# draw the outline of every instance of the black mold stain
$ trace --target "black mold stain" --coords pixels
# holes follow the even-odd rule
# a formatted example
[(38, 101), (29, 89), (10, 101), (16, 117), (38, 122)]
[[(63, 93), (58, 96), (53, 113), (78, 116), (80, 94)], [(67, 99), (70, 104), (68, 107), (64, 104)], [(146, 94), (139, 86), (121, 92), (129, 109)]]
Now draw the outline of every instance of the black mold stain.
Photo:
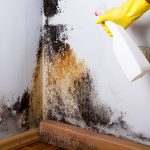
[[(50, 109), (48, 110), (47, 117), (49, 120), (52, 120), (65, 122), (65, 116), (66, 116), (64, 112), (65, 112), (64, 109), (65, 107), (63, 103), (63, 99), (61, 97), (57, 92), (56, 90), (57, 98), (56, 96), (57, 100), (55, 100), (59, 103), (58, 104), (54, 106), (54, 107), (53, 110), (52, 110)], [(56, 114), (54, 114), (54, 111), (53, 111), (54, 109), (55, 110)], [(53, 105), (51, 103), (48, 105)], [(57, 117), (56, 115), (57, 114)]]
[(18, 113), (22, 113), (24, 111), (28, 112), (29, 108), (29, 98), (30, 94), (29, 94), (28, 90), (29, 89), (25, 90), (21, 98), (19, 97), (17, 102), (14, 104), (13, 109), (14, 111), (15, 109)]
[(124, 120), (124, 113), (121, 112), (119, 117), (117, 117), (117, 119), (113, 122), (111, 122), (108, 126), (108, 128), (112, 129), (116, 127), (119, 127), (123, 129), (124, 130), (128, 130), (129, 128), (129, 127), (125, 121)]
[(43, 45), (45, 50), (44, 51), (45, 56), (49, 57), (50, 59), (54, 57), (54, 55), (55, 55), (62, 52), (66, 51), (69, 47), (69, 45), (65, 42), (68, 38), (66, 31), (67, 31), (66, 25), (45, 25), (44, 28), (44, 34)]
[(40, 37), (38, 47), (36, 55), (36, 61), (38, 64), (40, 57), (41, 59), (43, 48), (43, 41), (42, 32), (42, 28), (40, 31), (40, 34), (41, 32)]
[[(94, 86), (92, 76), (91, 78), (90, 73), (91, 72), (86, 69), (86, 71), (82, 73), (82, 75), (76, 80), (72, 79), (73, 85), (69, 85), (67, 84), (69, 94), (73, 100), (74, 101), (69, 103), (73, 103), (73, 105), (77, 105), (77, 110), (73, 110), (73, 114), (72, 111), (72, 105), (69, 106), (68, 112), (67, 110), (66, 112), (65, 102), (65, 98), (60, 95), (60, 94), (62, 92), (58, 91), (58, 88), (53, 81), (53, 85), (49, 85), (54, 88), (50, 88), (49, 93), (50, 93), (55, 96), (51, 99), (47, 99), (47, 105), (50, 106), (50, 110), (49, 108), (46, 115), (46, 118), (51, 120), (61, 121), (65, 123), (74, 124), (72, 121), (72, 123), (67, 121), (68, 118), (71, 118), (76, 121), (79, 122), (81, 121), (86, 123), (87, 126), (94, 130), (98, 130), (94, 127), (97, 125), (101, 125), (106, 126), (110, 123), (110, 119), (112, 114), (112, 112), (110, 108), (101, 103), (97, 105), (94, 105), (94, 100), (95, 102), (98, 98), (99, 99), (95, 89)], [(69, 78), (73, 78), (71, 74)], [(72, 64), (72, 66), (75, 65), (76, 67), (76, 64)], [(79, 126), (81, 125), (77, 124), (75, 125)], [(66, 95), (66, 99), (67, 97), (69, 95)], [(63, 89), (61, 89), (62, 91), (63, 93)], [(65, 66), (68, 67), (70, 66)], [(67, 70), (66, 73), (67, 75)], [(60, 75), (61, 77), (61, 72)]]
[(59, 0), (43, 0), (44, 10), (44, 15), (47, 17), (52, 17), (56, 14), (60, 12), (59, 5), (58, 7)]
[(18, 128), (17, 124), (16, 119), (13, 114), (12, 111), (13, 110), (6, 105), (4, 103), (2, 106), (1, 104), (1, 108), (2, 110), (0, 116), (1, 116), (0, 125), (0, 132), (1, 136), (0, 139), (5, 138), (8, 136), (7, 132), (8, 133), (9, 132), (9, 136), (13, 135), (15, 133), (16, 135), (19, 131), (18, 132)]
[[(73, 116), (68, 112), (65, 111), (65, 102), (64, 104), (65, 99), (58, 93), (60, 92), (55, 89), (55, 81), (54, 84), (54, 89), (48, 93), (52, 93), (51, 92), (55, 95), (55, 101), (54, 103), (51, 99), (47, 99), (47, 105), (51, 107), (51, 109), (45, 110), (44, 109), (45, 117), (48, 119), (58, 121), (79, 126), (81, 125), (79, 124), (74, 124), (74, 122), (68, 122), (67, 118), (71, 117), (73, 120), (77, 120), (77, 122), (84, 121), (86, 124), (86, 126), (81, 126), (98, 132), (101, 131), (100, 126), (107, 127), (107, 129), (116, 129), (127, 132), (128, 136), (129, 136), (143, 140), (147, 140), (147, 138), (142, 134), (137, 134), (131, 131), (129, 127), (125, 121), (122, 115), (118, 117), (118, 118), (115, 122), (111, 122), (111, 118), (113, 113), (111, 109), (107, 106), (102, 103), (97, 104), (99, 105), (94, 105), (93, 103), (96, 99), (100, 99), (97, 96), (93, 83), (93, 81), (90, 75), (90, 71), (86, 70), (83, 74), (79, 79), (74, 81), (74, 85), (75, 89), (74, 93), (71, 93), (71, 89), (69, 94), (73, 94), (74, 99), (77, 103), (78, 109), (78, 111), (74, 112)], [(59, 0), (43, 0), (44, 8), (44, 13), (46, 17), (46, 21), (43, 29), (43, 33), (44, 33), (41, 38), (39, 46), (39, 50), (37, 54), (37, 59), (39, 59), (42, 53), (42, 48), (44, 53), (45, 58), (45, 62), (46, 62), (50, 63), (56, 55), (63, 55), (63, 52), (67, 52), (67, 50), (70, 49), (70, 45), (65, 42), (68, 38), (67, 31), (67, 25), (60, 24), (58, 25), (49, 25), (49, 19), (60, 12), (59, 5), (58, 7)], [(70, 112), (73, 110), (70, 106)], [(43, 138), (47, 137), (44, 134)]]
[(111, 113), (111, 109), (103, 104), (101, 103), (100, 105), (94, 106), (93, 104), (94, 100), (98, 99), (98, 97), (95, 90), (93, 85), (93, 81), (91, 77), (89, 72), (86, 72), (81, 78), (81, 80), (75, 81), (74, 84), (76, 90), (75, 93), (77, 95), (76, 99), (78, 100), (78, 104), (79, 110), (81, 114), (82, 118), (86, 123), (88, 126), (92, 127), (98, 124), (103, 125), (108, 125), (110, 123)]
[(29, 117), (29, 104), (30, 94), (28, 90), (29, 89), (26, 89), (21, 97), (22, 98), (18, 97), (18, 101), (13, 105), (12, 110), (16, 111), (16, 114), (22, 114), (24, 118), (24, 122), (23, 120), (24, 123), (22, 124), (24, 128), (25, 127), (27, 130), (29, 127), (29, 119), (28, 121)]
[[(85, 72), (81, 78), (81, 79), (74, 81), (74, 86), (76, 90), (73, 96), (75, 99), (75, 101), (78, 101), (78, 107), (79, 111), (74, 113), (74, 117), (76, 117), (72, 119), (80, 120), (84, 120), (88, 126), (96, 125), (96, 124), (100, 123), (101, 125), (105, 125), (109, 124), (110, 120), (110, 109), (105, 106), (102, 104), (97, 108), (92, 104), (93, 102), (92, 96), (93, 92), (94, 92), (93, 87), (92, 79), (89, 72), (86, 73)], [(63, 55), (63, 52), (67, 52), (70, 48), (69, 44), (65, 43), (68, 38), (67, 31), (67, 26), (65, 25), (60, 24), (56, 25), (49, 25), (48, 21), (48, 17), (51, 17), (58, 13), (58, 1), (48, 0), (44, 0), (44, 13), (47, 18), (43, 31), (44, 32), (43, 39), (43, 44), (45, 60), (50, 63), (56, 55)], [(65, 109), (64, 102), (63, 98), (58, 94), (59, 92), (54, 89), (53, 92), (58, 96), (55, 96), (56, 102), (58, 104), (53, 106), (55, 107), (51, 109), (53, 110), (47, 110), (47, 115), (45, 116), (49, 119), (58, 120), (67, 123), (66, 118), (71, 115), (70, 114), (66, 114), (64, 110)], [(53, 105), (52, 103), (48, 103), (48, 105)]]
[[(2, 130), (2, 132), (6, 132), (6, 134), (4, 133), (4, 137), (5, 135), (7, 136), (7, 132), (11, 133), (9, 134), (11, 135), (19, 133), (25, 131), (29, 129), (29, 102), (30, 94), (27, 88), (22, 95), (22, 96), (17, 98), (17, 102), (16, 102), (10, 107), (9, 107), (6, 105), (5, 104), (1, 105), (1, 111), (0, 118), (1, 116), (0, 125), (0, 133)], [(11, 101), (14, 99), (8, 99), (8, 101), (11, 100)], [(2, 136), (3, 138), (3, 133)]]

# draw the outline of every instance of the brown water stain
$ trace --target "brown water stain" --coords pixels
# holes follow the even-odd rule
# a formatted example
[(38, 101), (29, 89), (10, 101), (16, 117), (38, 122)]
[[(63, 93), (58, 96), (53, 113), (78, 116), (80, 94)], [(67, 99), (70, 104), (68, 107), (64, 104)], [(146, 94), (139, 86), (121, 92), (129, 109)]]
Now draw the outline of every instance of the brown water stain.
[(30, 96), (29, 105), (30, 105), (29, 114), (29, 121), (30, 127), (34, 127), (39, 125), (40, 120), (42, 119), (43, 107), (43, 101), (42, 103), (43, 99), (43, 60), (42, 47), (40, 44), (40, 46), (37, 53), (39, 54), (37, 59), (37, 63), (35, 69), (34, 69), (32, 85)]

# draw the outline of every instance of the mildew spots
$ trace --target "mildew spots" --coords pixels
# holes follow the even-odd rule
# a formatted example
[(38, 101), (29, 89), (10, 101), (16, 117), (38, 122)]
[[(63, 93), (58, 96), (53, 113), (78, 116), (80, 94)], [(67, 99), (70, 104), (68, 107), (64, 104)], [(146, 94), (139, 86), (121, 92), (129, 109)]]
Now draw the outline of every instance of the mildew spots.
[(25, 131), (29, 129), (29, 105), (30, 93), (28, 89), (26, 89), (22, 95), (23, 96), (18, 97), (16, 101), (13, 106), (9, 107), (3, 102), (7, 100), (8, 101), (10, 100), (4, 99), (0, 99), (1, 104), (0, 113), (1, 117), (0, 124), (0, 139), (6, 137), (10, 135), (17, 134), (19, 132)]
[(45, 69), (44, 76), (45, 80), (44, 87), (44, 92), (46, 103), (44, 109), (45, 117), (49, 119), (60, 120), (64, 122), (75, 124), (77, 125), (82, 124), (89, 126), (95, 125), (99, 123), (103, 125), (107, 125), (110, 120), (111, 111), (108, 107), (103, 104), (94, 104), (98, 97), (95, 90), (92, 77), (91, 78), (90, 72), (87, 68), (83, 60), (78, 60), (75, 54), (69, 45), (66, 41), (68, 37), (67, 36), (67, 30), (66, 25), (44, 25), (44, 36), (43, 40), (44, 56), (44, 71)]
[(26, 89), (21, 97), (18, 97), (18, 101), (13, 105), (12, 110), (15, 111), (16, 111), (16, 116), (18, 124), (18, 128), (20, 129), (23, 128), (28, 129), (29, 127), (29, 104), (30, 94), (28, 88), (27, 91)]
[(47, 17), (52, 17), (58, 13), (60, 12), (59, 5), (58, 7), (59, 0), (43, 0), (44, 10), (44, 15)]
[(44, 32), (43, 46), (44, 50), (44, 55), (46, 59), (50, 61), (54, 58), (56, 54), (66, 51), (69, 47), (69, 45), (65, 42), (68, 38), (67, 33), (66, 34), (67, 29), (66, 25), (45, 25), (43, 30)]
[(103, 103), (100, 96), (98, 96), (96, 88), (92, 77), (89, 69), (83, 60), (79, 60), (75, 54), (73, 47), (72, 49), (68, 42), (68, 25), (63, 24), (59, 24), (55, 25), (50, 24), (50, 19), (56, 15), (61, 11), (59, 7), (59, 0), (44, 0), (44, 12), (46, 20), (43, 30), (42, 44), (43, 48), (44, 57), (43, 80), (43, 98), (44, 109), (43, 107), (44, 118), (60, 121), (78, 126), (99, 132), (103, 132), (109, 134), (115, 135), (120, 137), (127, 138), (138, 141), (139, 142), (143, 138), (142, 142), (149, 142), (149, 138), (145, 138), (145, 137), (142, 133), (141, 136), (130, 129), (129, 125), (125, 122), (123, 112), (116, 112), (118, 113), (115, 119), (116, 120), (112, 119), (115, 112), (108, 106)]

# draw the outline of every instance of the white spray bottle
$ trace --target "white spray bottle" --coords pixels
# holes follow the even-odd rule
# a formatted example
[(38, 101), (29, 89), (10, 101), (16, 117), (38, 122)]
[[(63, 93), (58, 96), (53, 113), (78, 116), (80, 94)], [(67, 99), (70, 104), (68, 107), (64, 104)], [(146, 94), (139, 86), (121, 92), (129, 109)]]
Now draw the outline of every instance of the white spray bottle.
[[(105, 23), (109, 28), (113, 35), (112, 39), (113, 41), (113, 50), (116, 57), (123, 71), (130, 82), (134, 81), (138, 79), (150, 71), (150, 64), (143, 54), (140, 49), (131, 38), (123, 28), (115, 23), (110, 21), (106, 21)], [(101, 9), (98, 9), (95, 13), (96, 16), (100, 16), (101, 13), (98, 11)]]

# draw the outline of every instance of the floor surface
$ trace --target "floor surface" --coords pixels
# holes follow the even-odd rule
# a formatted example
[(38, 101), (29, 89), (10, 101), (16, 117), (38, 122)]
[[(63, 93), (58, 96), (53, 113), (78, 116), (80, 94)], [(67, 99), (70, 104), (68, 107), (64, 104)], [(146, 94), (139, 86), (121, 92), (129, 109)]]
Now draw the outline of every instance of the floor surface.
[(41, 142), (37, 142), (29, 145), (27, 145), (24, 147), (17, 149), (15, 150), (65, 150), (65, 149), (57, 147), (47, 144)]

